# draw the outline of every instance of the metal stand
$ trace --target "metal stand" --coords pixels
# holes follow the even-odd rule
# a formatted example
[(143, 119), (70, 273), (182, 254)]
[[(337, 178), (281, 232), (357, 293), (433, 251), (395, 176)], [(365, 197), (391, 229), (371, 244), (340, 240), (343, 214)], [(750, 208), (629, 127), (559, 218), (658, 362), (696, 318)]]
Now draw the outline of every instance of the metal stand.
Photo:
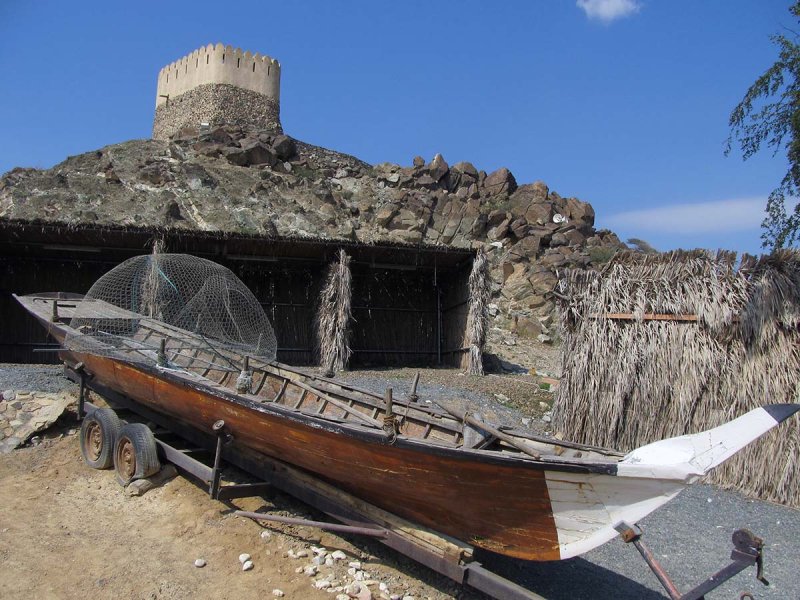
[(664, 569), (650, 550), (641, 539), (643, 533), (638, 526), (622, 522), (614, 527), (626, 543), (633, 543), (649, 567), (667, 592), (671, 600), (702, 600), (705, 594), (715, 589), (738, 573), (753, 565), (757, 566), (756, 578), (765, 585), (770, 585), (763, 575), (763, 541), (748, 530), (742, 529), (735, 531), (732, 536), (732, 541), (734, 545), (731, 555), (732, 562), (685, 594), (681, 594)]
[(85, 408), (86, 400), (86, 385), (87, 375), (82, 363), (78, 363), (74, 370), (80, 375), (80, 383), (78, 403), (77, 414), (77, 421), (80, 422), (86, 414)]

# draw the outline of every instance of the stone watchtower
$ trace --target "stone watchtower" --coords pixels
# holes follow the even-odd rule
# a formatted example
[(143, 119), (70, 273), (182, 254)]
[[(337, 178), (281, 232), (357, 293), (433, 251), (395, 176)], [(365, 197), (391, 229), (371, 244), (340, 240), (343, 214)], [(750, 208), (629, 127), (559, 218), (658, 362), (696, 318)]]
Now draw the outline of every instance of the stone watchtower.
[(225, 123), (256, 126), (282, 133), (279, 114), (280, 108), (280, 64), (270, 57), (216, 44), (201, 48), (165, 67), (159, 72), (153, 133), (153, 139), (167, 139), (185, 126), (197, 127), (202, 123), (213, 125)]

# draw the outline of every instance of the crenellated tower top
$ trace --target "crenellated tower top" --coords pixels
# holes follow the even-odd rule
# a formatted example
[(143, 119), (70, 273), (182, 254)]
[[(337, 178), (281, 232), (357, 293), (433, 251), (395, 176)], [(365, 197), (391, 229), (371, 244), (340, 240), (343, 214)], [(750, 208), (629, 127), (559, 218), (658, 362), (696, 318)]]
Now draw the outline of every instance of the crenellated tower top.
[(161, 69), (158, 76), (153, 137), (157, 139), (166, 139), (184, 127), (197, 126), (201, 123), (218, 124), (224, 123), (249, 124), (281, 131), (279, 116), (281, 67), (278, 61), (268, 56), (235, 48), (218, 43), (200, 48)]

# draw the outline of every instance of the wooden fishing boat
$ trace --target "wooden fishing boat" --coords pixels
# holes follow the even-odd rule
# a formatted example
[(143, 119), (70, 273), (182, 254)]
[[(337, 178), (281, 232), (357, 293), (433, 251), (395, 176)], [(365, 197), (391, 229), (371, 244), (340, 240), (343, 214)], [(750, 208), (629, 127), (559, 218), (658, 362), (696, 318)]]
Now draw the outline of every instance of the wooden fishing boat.
[[(497, 553), (530, 560), (559, 560), (579, 555), (619, 535), (614, 527), (621, 522), (634, 523), (665, 503), (718, 464), (800, 409), (796, 404), (764, 406), (707, 432), (656, 442), (627, 454), (544, 437), (483, 422), (480, 417), (411, 397), (382, 396), (338, 380), (208, 344), (208, 337), (94, 298), (46, 292), (16, 298), (65, 349), (61, 355), (110, 388), (185, 425), (208, 432), (217, 420), (224, 420), (236, 444), (299, 467), (357, 497), (418, 524)], [(117, 323), (136, 324), (132, 337), (111, 343), (90, 334)], [(69, 340), (88, 338), (77, 352)], [(83, 316), (79, 330), (73, 327), (77, 313)]]

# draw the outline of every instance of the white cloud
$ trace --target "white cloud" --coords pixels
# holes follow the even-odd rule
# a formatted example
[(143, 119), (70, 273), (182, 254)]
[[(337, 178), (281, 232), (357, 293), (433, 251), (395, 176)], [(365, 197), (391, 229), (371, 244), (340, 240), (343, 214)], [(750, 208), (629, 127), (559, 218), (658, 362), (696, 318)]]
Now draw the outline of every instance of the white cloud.
[(636, 0), (577, 0), (577, 6), (583, 10), (589, 19), (595, 19), (603, 22), (607, 24), (615, 20), (626, 17), (638, 12), (641, 7), (640, 3)]
[(766, 198), (744, 198), (688, 204), (678, 204), (648, 209), (629, 211), (610, 216), (604, 220), (604, 225), (614, 229), (634, 230), (638, 232), (682, 234), (707, 233), (730, 233), (759, 228), (765, 214)]

